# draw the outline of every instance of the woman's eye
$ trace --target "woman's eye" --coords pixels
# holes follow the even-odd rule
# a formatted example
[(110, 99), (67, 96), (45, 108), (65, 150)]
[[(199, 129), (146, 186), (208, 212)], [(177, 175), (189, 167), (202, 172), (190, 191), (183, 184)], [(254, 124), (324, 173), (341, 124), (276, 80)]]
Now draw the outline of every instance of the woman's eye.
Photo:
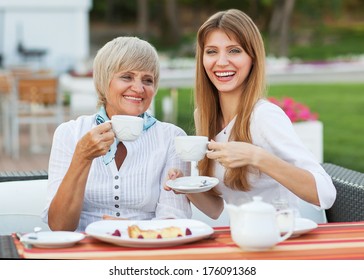
[(230, 50), (230, 53), (241, 53), (242, 51), (242, 50), (238, 48), (234, 48)]
[(144, 79), (143, 82), (144, 84), (149, 85), (153, 85), (154, 83), (153, 79)]
[(215, 54), (216, 52), (217, 51), (210, 49), (208, 49), (204, 52), (207, 54)]
[(124, 80), (128, 80), (128, 81), (132, 79), (133, 78), (129, 75), (123, 75), (119, 77)]

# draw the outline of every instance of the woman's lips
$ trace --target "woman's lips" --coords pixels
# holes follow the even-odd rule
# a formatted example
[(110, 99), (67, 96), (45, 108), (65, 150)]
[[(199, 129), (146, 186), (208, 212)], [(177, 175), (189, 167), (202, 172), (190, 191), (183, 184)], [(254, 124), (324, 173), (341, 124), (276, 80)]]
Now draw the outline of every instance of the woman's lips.
[(234, 71), (225, 71), (221, 72), (214, 72), (215, 75), (218, 80), (223, 81), (227, 81), (232, 79), (232, 77), (237, 73)]
[(130, 96), (124, 95), (123, 97), (128, 100), (133, 101), (134, 101), (140, 102), (144, 99), (140, 97)]

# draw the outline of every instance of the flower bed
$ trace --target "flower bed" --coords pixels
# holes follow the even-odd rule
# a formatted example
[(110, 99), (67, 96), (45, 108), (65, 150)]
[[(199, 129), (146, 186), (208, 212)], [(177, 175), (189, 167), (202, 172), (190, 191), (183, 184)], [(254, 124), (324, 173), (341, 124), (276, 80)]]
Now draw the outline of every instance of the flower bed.
[(308, 106), (305, 105), (301, 103), (295, 101), (291, 98), (287, 97), (280, 99), (272, 98), (274, 97), (269, 97), (268, 100), (282, 108), (283, 110), (294, 124), (294, 122), (307, 121), (313, 121), (318, 119), (318, 114), (316, 113), (311, 112), (311, 111)]

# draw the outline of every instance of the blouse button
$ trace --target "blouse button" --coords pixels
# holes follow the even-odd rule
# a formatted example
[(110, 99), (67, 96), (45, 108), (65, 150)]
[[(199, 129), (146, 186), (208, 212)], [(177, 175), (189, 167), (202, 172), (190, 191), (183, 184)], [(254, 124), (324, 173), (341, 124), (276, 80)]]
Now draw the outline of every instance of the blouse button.
[(114, 197), (115, 200), (119, 200), (119, 197), (117, 196)]
[(119, 205), (115, 204), (115, 208), (119, 208)]
[(120, 187), (117, 185), (115, 185), (114, 188), (117, 189)]
[(116, 179), (114, 180), (118, 180), (119, 178), (119, 176), (117, 174), (114, 178)]
[(117, 211), (116, 216), (119, 217), (120, 215), (119, 211), (118, 213)]

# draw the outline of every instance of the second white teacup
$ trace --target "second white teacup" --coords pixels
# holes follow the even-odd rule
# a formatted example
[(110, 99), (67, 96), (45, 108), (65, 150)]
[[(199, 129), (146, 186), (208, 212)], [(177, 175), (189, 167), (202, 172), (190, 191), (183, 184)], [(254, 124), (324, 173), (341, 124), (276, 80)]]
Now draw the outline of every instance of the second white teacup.
[(205, 155), (208, 150), (207, 146), (209, 142), (208, 137), (204, 136), (178, 136), (176, 137), (175, 138), (175, 148), (178, 155), (183, 161), (199, 161), (205, 157)]
[(119, 141), (133, 141), (137, 139), (139, 137), (143, 130), (143, 125), (144, 121), (143, 118), (138, 117), (134, 116), (124, 115), (115, 115), (111, 117), (112, 128), (115, 134)]

